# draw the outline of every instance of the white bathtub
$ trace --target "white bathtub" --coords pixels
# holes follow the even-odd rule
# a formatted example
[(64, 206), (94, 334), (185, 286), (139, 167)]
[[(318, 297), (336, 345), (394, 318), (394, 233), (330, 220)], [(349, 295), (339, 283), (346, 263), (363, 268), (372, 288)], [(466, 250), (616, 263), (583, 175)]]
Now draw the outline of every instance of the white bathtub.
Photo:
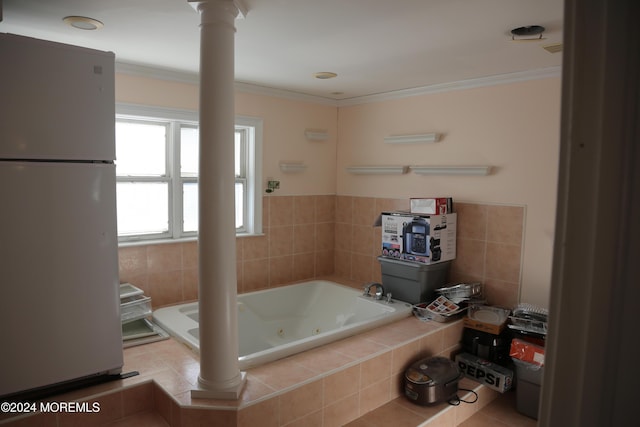
[[(330, 281), (312, 281), (238, 295), (239, 367), (245, 369), (297, 353), (409, 316), (412, 309), (409, 304), (394, 300), (390, 303), (363, 296), (360, 291)], [(156, 309), (153, 314), (154, 320), (169, 333), (195, 350), (199, 350), (198, 302)]]

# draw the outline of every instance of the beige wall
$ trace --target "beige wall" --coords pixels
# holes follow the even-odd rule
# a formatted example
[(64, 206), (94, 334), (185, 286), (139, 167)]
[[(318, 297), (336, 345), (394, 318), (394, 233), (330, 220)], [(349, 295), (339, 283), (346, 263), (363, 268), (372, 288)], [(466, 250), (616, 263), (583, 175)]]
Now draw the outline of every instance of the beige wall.
[[(336, 165), (335, 161), (337, 134), (337, 107), (243, 93), (236, 93), (236, 113), (263, 118), (264, 128), (263, 170), (265, 180), (272, 178), (280, 181), (280, 190), (276, 190), (275, 195), (321, 195), (336, 194)], [(283, 173), (279, 168), (280, 161), (301, 161), (308, 167), (303, 173)], [(306, 140), (304, 133), (305, 128), (327, 130), (330, 136), (328, 140), (317, 142)]]
[[(282, 188), (271, 196), (308, 196), (329, 195), (399, 199), (420, 196), (449, 195), (457, 202), (486, 205), (504, 205), (520, 207), (524, 213), (524, 230), (520, 268), (518, 280), (521, 284), (520, 300), (544, 306), (548, 304), (552, 252), (559, 139), (560, 78), (552, 78), (503, 85), (418, 96), (395, 100), (340, 107), (240, 92), (236, 92), (236, 114), (263, 118), (264, 122), (263, 183), (269, 178), (280, 180)], [(193, 85), (118, 74), (116, 78), (116, 98), (118, 102), (195, 110), (198, 103), (197, 87)], [(343, 167), (354, 164), (414, 164), (459, 165), (484, 164), (494, 166), (493, 174), (486, 177), (428, 177), (411, 174), (399, 176), (354, 176), (346, 173)], [(444, 135), (440, 142), (423, 146), (383, 144), (383, 136), (393, 134), (407, 134), (438, 131)], [(304, 161), (308, 168), (304, 173), (286, 174), (279, 171), (279, 161)], [(311, 142), (304, 138), (304, 128), (327, 129), (331, 138), (323, 142)]]
[[(337, 108), (333, 106), (244, 93), (236, 92), (235, 109), (237, 115), (251, 116), (263, 119), (263, 186), (269, 178), (281, 181), (280, 188), (274, 195), (319, 195), (336, 194), (336, 174)], [(192, 84), (172, 82), (122, 74), (116, 74), (116, 102), (191, 110), (198, 110), (198, 87)], [(281, 161), (302, 161), (308, 168), (302, 173), (283, 173), (278, 166)], [(303, 134), (306, 128), (326, 130), (330, 135), (329, 139), (321, 142), (308, 141)]]
[[(521, 300), (544, 306), (548, 305), (555, 216), (560, 113), (560, 77), (487, 87), (446, 92), (340, 108), (337, 161), (337, 194), (366, 197), (400, 198), (438, 196), (451, 196), (458, 202), (517, 205), (525, 208), (525, 229), (521, 278)], [(395, 176), (371, 176), (350, 175), (344, 170), (347, 165), (492, 165), (496, 170), (488, 177), (440, 176), (420, 176), (412, 173)], [(437, 131), (443, 134), (442, 140), (436, 144), (404, 145), (384, 144), (382, 137), (393, 134), (411, 134)]]

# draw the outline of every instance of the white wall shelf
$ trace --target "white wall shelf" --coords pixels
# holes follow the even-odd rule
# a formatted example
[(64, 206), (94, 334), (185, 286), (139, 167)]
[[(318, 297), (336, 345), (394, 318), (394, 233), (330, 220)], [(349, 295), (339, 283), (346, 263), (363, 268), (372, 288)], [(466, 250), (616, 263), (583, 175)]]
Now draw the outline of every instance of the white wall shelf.
[(491, 174), (491, 166), (410, 166), (411, 171), (414, 173), (424, 175), (468, 175), (485, 176)]
[(405, 174), (409, 171), (409, 166), (390, 166), (378, 165), (376, 166), (373, 165), (369, 166), (346, 166), (346, 171), (352, 174), (365, 175), (380, 174), (385, 175), (389, 175), (393, 174), (398, 175)]
[(307, 169), (307, 165), (300, 161), (289, 161), (285, 162), (280, 162), (279, 165), (280, 170), (285, 173), (297, 173), (305, 171)]
[(384, 137), (384, 142), (391, 144), (412, 144), (433, 143), (439, 141), (441, 136), (439, 133), (427, 133), (425, 134), (401, 135), (392, 135)]
[(305, 129), (305, 136), (308, 140), (315, 141), (323, 141), (328, 139), (329, 135), (327, 131), (326, 130), (310, 129)]

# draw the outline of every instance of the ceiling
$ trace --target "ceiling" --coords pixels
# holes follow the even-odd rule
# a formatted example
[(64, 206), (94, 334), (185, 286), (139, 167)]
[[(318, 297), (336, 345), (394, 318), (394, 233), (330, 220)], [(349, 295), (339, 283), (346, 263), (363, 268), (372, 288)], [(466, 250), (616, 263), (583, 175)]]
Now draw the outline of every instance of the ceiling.
[[(235, 78), (238, 82), (337, 100), (345, 100), (372, 95), (445, 84), (480, 78), (560, 68), (562, 53), (548, 53), (543, 46), (562, 42), (563, 0), (239, 0), (247, 10), (246, 18), (236, 20), (235, 53)], [(199, 15), (186, 0), (1, 0), (3, 14), (0, 31), (84, 46), (115, 52), (117, 62), (193, 74), (197, 73), (199, 62)], [(542, 41), (513, 41), (510, 32), (514, 27), (537, 25), (545, 27)], [(104, 28), (94, 31), (79, 30), (68, 26), (61, 19), (70, 15), (88, 16), (103, 22)], [(314, 78), (314, 73), (323, 71), (337, 72), (337, 78), (323, 80)]]

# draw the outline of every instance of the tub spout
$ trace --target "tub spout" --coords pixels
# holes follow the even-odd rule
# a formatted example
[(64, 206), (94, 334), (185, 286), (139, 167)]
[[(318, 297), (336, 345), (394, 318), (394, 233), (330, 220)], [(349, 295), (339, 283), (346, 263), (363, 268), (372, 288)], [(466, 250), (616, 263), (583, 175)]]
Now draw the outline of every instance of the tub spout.
[(374, 295), (376, 300), (381, 300), (384, 294), (384, 289), (382, 285), (383, 284), (373, 282), (368, 284), (364, 287), (364, 291), (363, 296), (373, 296), (370, 294), (370, 290), (372, 287), (376, 287), (375, 295)]

